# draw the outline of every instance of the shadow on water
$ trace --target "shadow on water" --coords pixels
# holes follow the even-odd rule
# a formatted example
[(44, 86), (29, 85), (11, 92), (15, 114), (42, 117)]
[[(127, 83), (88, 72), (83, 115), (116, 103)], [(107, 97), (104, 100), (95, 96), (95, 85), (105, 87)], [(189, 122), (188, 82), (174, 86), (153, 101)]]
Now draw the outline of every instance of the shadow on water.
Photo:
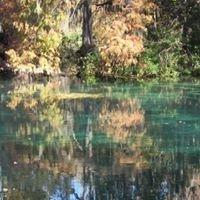
[(105, 85), (90, 87), (80, 85), (63, 87), (62, 82), (56, 81), (51, 83), (17, 84), (2, 83), (0, 87), (0, 189), (1, 199), (31, 199), (35, 200), (44, 199), (58, 200), (62, 199), (105, 200), (138, 199), (151, 200), (178, 199), (182, 200), (199, 199), (200, 171), (199, 157), (200, 129), (199, 105), (200, 86), (191, 83), (175, 84), (169, 84), (121, 85)]

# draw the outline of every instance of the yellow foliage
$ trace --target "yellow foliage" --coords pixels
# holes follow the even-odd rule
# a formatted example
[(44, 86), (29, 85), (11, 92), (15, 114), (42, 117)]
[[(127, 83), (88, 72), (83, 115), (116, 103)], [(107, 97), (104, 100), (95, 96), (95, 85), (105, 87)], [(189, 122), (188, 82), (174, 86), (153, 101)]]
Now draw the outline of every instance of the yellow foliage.
[(11, 0), (10, 2), (6, 1), (2, 2), (0, 5), (1, 6), (0, 11), (5, 11), (2, 16), (2, 22), (4, 27), (4, 31), (9, 35), (9, 43), (7, 47), (8, 62), (9, 62), (14, 71), (18, 72), (41, 73), (46, 73), (50, 74), (59, 72), (60, 62), (59, 55), (60, 57), (59, 49), (62, 42), (62, 35), (61, 24), (63, 20), (68, 14), (65, 10), (67, 3), (58, 4), (58, 0), (49, 1), (47, 0), (39, 2), (34, 0), (22, 1), (17, 1)]

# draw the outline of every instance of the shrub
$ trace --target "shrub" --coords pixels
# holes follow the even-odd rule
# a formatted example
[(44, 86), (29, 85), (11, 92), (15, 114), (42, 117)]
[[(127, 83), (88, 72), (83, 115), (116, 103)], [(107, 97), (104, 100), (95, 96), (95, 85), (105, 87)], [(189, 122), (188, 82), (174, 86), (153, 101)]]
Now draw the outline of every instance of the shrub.
[(171, 27), (162, 28), (157, 30), (156, 34), (152, 37), (152, 35), (151, 34), (151, 39), (146, 42), (146, 47), (145, 51), (140, 58), (140, 61), (138, 69), (138, 76), (141, 77), (156, 77), (160, 79), (161, 80), (177, 80), (183, 68), (180, 64), (181, 64), (181, 61), (185, 55), (182, 51), (182, 36), (178, 25), (176, 24)]
[(100, 62), (100, 57), (98, 53), (97, 52), (94, 52), (87, 54), (87, 56), (82, 59), (83, 67), (83, 73), (82, 75), (84, 79), (86, 82), (87, 83), (92, 84), (96, 83), (97, 79), (97, 74)]
[(78, 74), (80, 69), (80, 59), (78, 53), (82, 43), (81, 32), (82, 31), (73, 31), (75, 32), (70, 32), (68, 33), (63, 37), (61, 49), (61, 69), (65, 71), (68, 75), (69, 76), (74, 76)]

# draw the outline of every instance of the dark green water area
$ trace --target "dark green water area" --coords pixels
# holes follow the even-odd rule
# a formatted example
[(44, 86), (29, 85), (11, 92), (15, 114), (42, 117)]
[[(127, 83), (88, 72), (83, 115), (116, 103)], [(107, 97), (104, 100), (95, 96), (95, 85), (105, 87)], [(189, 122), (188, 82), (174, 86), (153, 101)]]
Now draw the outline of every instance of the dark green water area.
[(200, 88), (200, 84), (194, 83), (157, 84), (153, 83), (137, 84), (101, 84), (93, 86), (86, 86), (79, 84), (68, 84), (62, 81), (56, 81), (48, 83), (34, 83), (0, 82), (0, 200), (8, 200), (112, 200), (185, 200), (200, 199)]

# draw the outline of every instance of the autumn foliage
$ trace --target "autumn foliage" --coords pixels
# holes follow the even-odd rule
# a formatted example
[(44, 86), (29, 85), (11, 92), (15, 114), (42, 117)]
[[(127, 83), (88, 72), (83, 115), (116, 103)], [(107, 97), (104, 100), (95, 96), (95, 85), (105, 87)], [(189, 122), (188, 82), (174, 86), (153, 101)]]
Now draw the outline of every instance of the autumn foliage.
[[(50, 1), (30, 0), (21, 0), (13, 1), (4, 0), (0, 2), (0, 9), (3, 27), (8, 39), (8, 44), (4, 50), (8, 58), (8, 62), (15, 72), (21, 72), (39, 74), (46, 73), (51, 74), (60, 72), (61, 60), (66, 55), (61, 55), (61, 50), (63, 39), (63, 21), (71, 20), (79, 11), (79, 15), (83, 17), (82, 8), (84, 1), (64, 1), (54, 0)], [(107, 73), (113, 73), (117, 68), (124, 67), (128, 67), (137, 64), (139, 55), (144, 51), (144, 41), (146, 29), (146, 25), (152, 22), (152, 18), (151, 13), (154, 8), (154, 4), (149, 0), (133, 0), (135, 1), (120, 0), (100, 1), (102, 0), (88, 1), (88, 5), (92, 11), (92, 37), (94, 37), (94, 43), (100, 55), (100, 71)], [(105, 4), (110, 3), (109, 6)]]
[(130, 1), (130, 3), (126, 4), (126, 1), (120, 1), (113, 1), (113, 9), (108, 9), (103, 12), (99, 11), (94, 24), (95, 35), (97, 40), (97, 45), (101, 55), (104, 65), (104, 70), (108, 72), (116, 71), (113, 68), (128, 66), (136, 64), (138, 60), (138, 56), (144, 51), (144, 39), (145, 33), (147, 30), (145, 26), (152, 22), (152, 18), (151, 14), (155, 6), (151, 1), (147, 0), (138, 0)]
[(60, 71), (59, 70), (60, 58), (59, 51), (59, 47), (62, 41), (62, 33), (60, 25), (63, 19), (65, 19), (66, 15), (64, 11), (66, 6), (65, 3), (56, 0), (52, 1), (19, 0), (15, 1), (14, 0), (8, 1), (5, 0), (1, 2), (0, 10), (2, 14), (2, 22), (4, 31), (8, 39), (8, 44), (6, 48), (6, 52), (8, 59), (9, 64), (10, 64), (14, 71), (18, 72), (33, 73), (46, 73), (48, 74)]

